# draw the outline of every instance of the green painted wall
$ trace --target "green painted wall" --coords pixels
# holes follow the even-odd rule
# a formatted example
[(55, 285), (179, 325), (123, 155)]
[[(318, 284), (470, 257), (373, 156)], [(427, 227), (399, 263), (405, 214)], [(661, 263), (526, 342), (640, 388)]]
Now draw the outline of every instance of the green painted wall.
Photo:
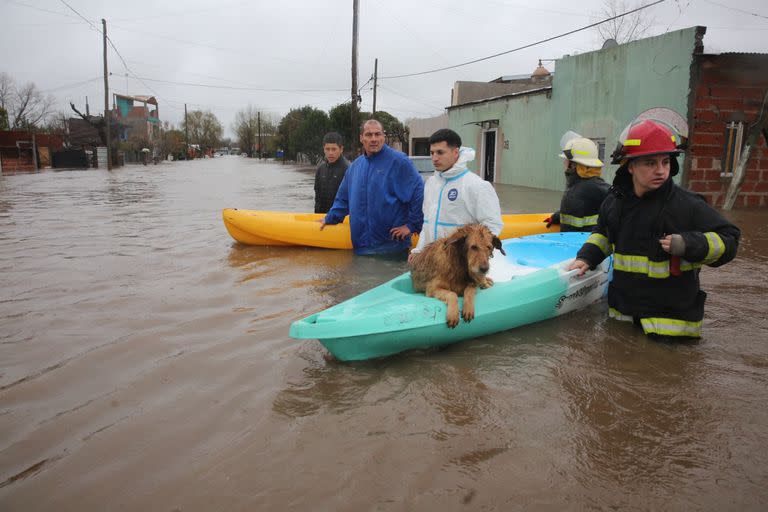
[(619, 133), (637, 114), (651, 107), (668, 107), (687, 117), (690, 73), (698, 30), (694, 27), (606, 49), (557, 60), (551, 98), (544, 94), (530, 94), (509, 99), (489, 101), (482, 104), (449, 109), (449, 127), (459, 132), (466, 145), (472, 145), (479, 150), (473, 169), (479, 169), (481, 128), (471, 123), (498, 118), (500, 137), (508, 142), (508, 148), (499, 147), (500, 157), (495, 180), (500, 183), (558, 190), (564, 189), (562, 161), (558, 156), (560, 136), (569, 129), (591, 138), (605, 138), (606, 165), (603, 177), (608, 181), (613, 179), (616, 166), (609, 165), (609, 156), (615, 147)]

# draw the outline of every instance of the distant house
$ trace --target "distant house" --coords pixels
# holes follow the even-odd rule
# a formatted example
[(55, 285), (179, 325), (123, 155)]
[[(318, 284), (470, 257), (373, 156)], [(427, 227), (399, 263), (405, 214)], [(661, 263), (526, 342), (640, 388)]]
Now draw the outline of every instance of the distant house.
[(159, 107), (156, 98), (151, 96), (130, 96), (118, 94), (113, 94), (113, 114), (119, 125), (117, 137), (119, 141), (127, 141), (131, 138), (136, 138), (151, 143), (160, 137), (160, 128)]
[(53, 152), (62, 149), (63, 143), (61, 136), (30, 132), (22, 130), (14, 130), (12, 131), (0, 131), (0, 173), (32, 172), (51, 166)]
[[(569, 129), (595, 141), (600, 149), (600, 158), (606, 161), (604, 178), (611, 182), (617, 167), (608, 164), (619, 133), (637, 114), (654, 107), (671, 108), (686, 118), (689, 126), (689, 150), (681, 164), (681, 173), (676, 179), (684, 186), (707, 197), (712, 204), (720, 205), (730, 185), (747, 130), (759, 117), (768, 85), (768, 54), (705, 54), (703, 42), (706, 27), (694, 27), (556, 60), (556, 72), (546, 79), (542, 71), (536, 81), (532, 75), (528, 87), (496, 95), (493, 84), (478, 99), (463, 93), (460, 81), (452, 94), (457, 101), (448, 107), (448, 126), (460, 134), (465, 144), (477, 148), (478, 157), (470, 168), (491, 182), (557, 190), (565, 186), (558, 146), (560, 137)], [(745, 179), (736, 202), (736, 206), (768, 206), (768, 141), (762, 135), (753, 149)]]
[(432, 118), (411, 119), (406, 122), (409, 132), (409, 148), (411, 156), (429, 156), (429, 148), (428, 139), (433, 133), (439, 129), (448, 127), (448, 117), (446, 113)]
[[(539, 60), (538, 67), (530, 74), (501, 76), (488, 82), (466, 81), (456, 81), (451, 92), (451, 106), (465, 104), (533, 90), (539, 90), (543, 87), (551, 86), (553, 74), (544, 67)], [(409, 130), (409, 147), (411, 156), (429, 156), (428, 137), (440, 128), (448, 128), (448, 113), (430, 118), (409, 119), (407, 123)]]

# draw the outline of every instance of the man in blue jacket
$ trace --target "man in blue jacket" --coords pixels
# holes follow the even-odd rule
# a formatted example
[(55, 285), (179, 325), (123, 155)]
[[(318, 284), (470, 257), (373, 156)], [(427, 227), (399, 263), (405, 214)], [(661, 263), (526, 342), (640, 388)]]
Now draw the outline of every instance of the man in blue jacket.
[(363, 122), (360, 138), (364, 153), (355, 160), (347, 170), (335, 198), (333, 205), (321, 223), (321, 230), (328, 224), (338, 224), (349, 214), (352, 242), (356, 254), (372, 254), (405, 253), (411, 245), (411, 234), (420, 232), (423, 224), (422, 206), (424, 189), (423, 180), (407, 156), (385, 144), (385, 137), (382, 125), (379, 121), (373, 119)]

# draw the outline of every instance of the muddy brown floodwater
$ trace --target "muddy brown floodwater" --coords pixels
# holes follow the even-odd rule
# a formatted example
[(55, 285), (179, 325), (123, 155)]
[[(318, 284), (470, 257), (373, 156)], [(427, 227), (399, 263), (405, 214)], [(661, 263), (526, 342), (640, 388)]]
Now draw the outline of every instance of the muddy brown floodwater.
[[(206, 160), (128, 167), (112, 171), (65, 171), (0, 177), (0, 505), (1, 511), (210, 511), (295, 510), (349, 511), (474, 510), (767, 510), (768, 499), (768, 211), (736, 211), (728, 214), (744, 231), (738, 259), (722, 268), (702, 270), (702, 284), (709, 293), (703, 339), (697, 344), (666, 344), (650, 341), (632, 327), (606, 319), (606, 304), (598, 303), (584, 311), (445, 348), (354, 364), (326, 362), (321, 344), (287, 337), (290, 322), (357, 294), (406, 270), (403, 263), (355, 256), (350, 252), (288, 247), (248, 247), (232, 242), (221, 221), (222, 207), (311, 211), (313, 173), (234, 156)], [(498, 186), (504, 212), (547, 211), (558, 205), (560, 193)]]

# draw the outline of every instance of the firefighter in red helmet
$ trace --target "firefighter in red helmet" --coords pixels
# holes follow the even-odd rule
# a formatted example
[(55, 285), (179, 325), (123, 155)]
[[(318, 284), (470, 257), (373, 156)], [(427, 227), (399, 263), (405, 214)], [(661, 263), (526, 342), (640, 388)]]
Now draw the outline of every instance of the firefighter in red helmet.
[(634, 122), (622, 133), (612, 163), (619, 165), (611, 192), (600, 208), (598, 225), (582, 247), (570, 269), (578, 269), (580, 274), (595, 267), (605, 258), (613, 254), (613, 276), (608, 293), (609, 316), (614, 319), (631, 321), (640, 326), (646, 334), (668, 338), (700, 338), (706, 293), (699, 287), (699, 271), (705, 265), (716, 267), (731, 261), (736, 254), (741, 231), (713, 208), (700, 196), (679, 187), (671, 178), (679, 172), (677, 158), (684, 146), (681, 134), (673, 127), (659, 120), (647, 119)]

